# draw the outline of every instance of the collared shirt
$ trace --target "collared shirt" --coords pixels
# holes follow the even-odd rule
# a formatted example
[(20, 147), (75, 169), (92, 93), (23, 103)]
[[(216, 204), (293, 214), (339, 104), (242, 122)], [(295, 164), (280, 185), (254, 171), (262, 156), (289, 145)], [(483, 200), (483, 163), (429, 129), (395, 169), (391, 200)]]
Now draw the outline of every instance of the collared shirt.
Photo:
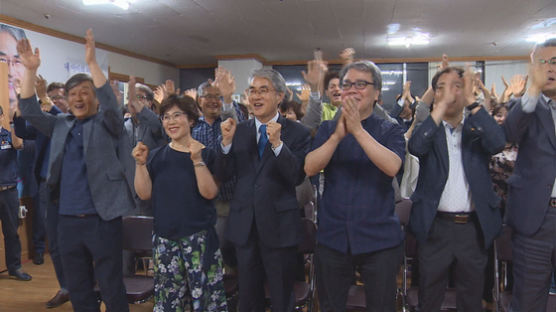
[(87, 177), (87, 170), (84, 152), (83, 129), (84, 124), (91, 122), (91, 119), (84, 120), (75, 120), (74, 125), (68, 134), (64, 148), (63, 163), (61, 175), (60, 190), (60, 203), (59, 214), (64, 215), (97, 214), (93, 201)]
[[(379, 169), (369, 158), (353, 135), (349, 134), (341, 140), (324, 170), (325, 178), (324, 191), (318, 214), (319, 224), (317, 238), (319, 243), (343, 253), (350, 253), (354, 255), (377, 251), (397, 246), (401, 243), (403, 236), (398, 219), (394, 211), (394, 190), (392, 186), (392, 179)], [(394, 153), (403, 160), (405, 153), (405, 142), (403, 131), (400, 127), (380, 118), (374, 114), (361, 122), (364, 129), (379, 143)], [(325, 121), (319, 128), (312, 144), (311, 150), (319, 148), (329, 139), (336, 129), (337, 121)]]
[[(526, 93), (521, 97), (522, 110), (527, 113), (532, 113), (536, 108), (538, 101), (538, 97), (534, 96), (530, 96)], [(541, 93), (542, 98), (545, 100), (551, 112), (554, 123), (555, 129), (555, 136), (556, 134), (556, 102), (549, 98), (545, 95)], [(556, 198), (556, 178), (552, 190), (551, 197)]]
[[(256, 117), (255, 119), (256, 133), (256, 138), (257, 142), (259, 141), (260, 137), (259, 128), (262, 124)], [(278, 157), (283, 146), (283, 141), (279, 146), (275, 148), (273, 146), (272, 149), (276, 157)], [(228, 154), (231, 148), (232, 144), (228, 144), (230, 145), (224, 146), (221, 145), (222, 150), (224, 154)], [(279, 117), (279, 113), (277, 111), (276, 115), (268, 122), (277, 122), (277, 121)]]
[(13, 186), (17, 184), (17, 152), (12, 143), (11, 132), (5, 129), (0, 126), (0, 186)]
[(471, 194), (469, 185), (465, 175), (462, 158), (462, 136), (464, 120), (464, 117), (455, 129), (449, 123), (442, 121), (446, 136), (449, 160), (449, 167), (447, 180), (439, 202), (438, 211), (449, 212), (469, 212), (474, 210), (471, 203)]

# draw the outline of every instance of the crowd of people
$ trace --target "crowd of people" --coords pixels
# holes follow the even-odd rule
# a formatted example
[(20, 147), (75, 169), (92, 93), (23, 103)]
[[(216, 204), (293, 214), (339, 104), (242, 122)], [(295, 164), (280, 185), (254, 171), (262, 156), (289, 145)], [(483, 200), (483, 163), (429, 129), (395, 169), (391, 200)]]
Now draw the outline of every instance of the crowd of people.
[[(17, 41), (17, 51), (0, 55), (22, 78), (14, 84), (8, 112), (0, 110), (0, 118), (9, 118), (11, 129), (0, 128), (0, 209), (9, 277), (26, 282), (32, 278), (21, 269), (21, 248), (18, 235), (17, 152), (28, 139), (35, 142), (33, 170), (38, 183), (36, 204), (45, 210), (34, 222), (45, 224), (50, 254), (61, 290), (45, 305), (52, 309), (70, 300), (75, 311), (100, 311), (95, 284), (108, 311), (129, 311), (123, 275), (134, 275), (135, 254), (122, 251), (122, 217), (130, 215), (153, 215), (154, 311), (229, 311), (223, 275), (233, 273), (239, 280), (239, 311), (265, 311), (267, 288), (272, 311), (294, 311), (294, 281), (306, 278), (297, 247), (303, 239), (304, 204), (317, 199), (318, 227), (315, 250), (316, 284), (321, 311), (345, 311), (349, 288), (357, 277), (364, 283), (367, 311), (396, 311), (397, 277), (404, 252), (404, 233), (394, 209), (399, 198), (411, 198), (412, 206), (408, 229), (416, 237), (418, 253), (413, 283), (419, 287), (419, 311), (439, 311), (448, 283), (455, 285), (458, 311), (482, 311), (485, 302), (492, 302), (492, 245), (505, 223), (513, 229), (513, 288), (511, 311), (545, 311), (556, 258), (556, 39), (534, 47), (528, 77), (515, 76), (500, 96), (485, 86), (471, 68), (451, 67), (446, 55), (423, 96), (411, 95), (411, 82), (406, 82), (391, 111), (382, 106), (382, 74), (372, 61), (353, 59), (353, 50), (343, 51), (344, 64), (340, 72), (330, 71), (318, 52), (302, 74), (307, 84), (301, 103), (296, 102), (282, 75), (274, 69), (259, 69), (251, 73), (242, 103), (234, 100), (235, 79), (229, 70), (217, 68), (214, 78), (182, 93), (169, 81), (154, 90), (130, 77), (126, 107), (120, 106), (121, 91), (107, 80), (96, 60), (93, 30), (85, 35), (85, 58), (90, 74), (74, 74), (66, 83), (49, 83), (37, 73), (41, 63), (40, 50), (10, 27), (3, 27), (0, 38)], [(33, 261), (42, 264), (41, 250)]]

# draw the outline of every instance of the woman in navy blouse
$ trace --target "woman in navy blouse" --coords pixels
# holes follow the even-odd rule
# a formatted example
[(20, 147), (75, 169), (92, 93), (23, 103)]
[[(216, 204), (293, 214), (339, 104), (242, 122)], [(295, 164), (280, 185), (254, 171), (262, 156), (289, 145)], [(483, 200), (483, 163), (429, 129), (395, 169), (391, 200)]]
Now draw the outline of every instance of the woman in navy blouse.
[(152, 198), (154, 221), (153, 243), (155, 282), (155, 302), (154, 311), (184, 311), (190, 295), (193, 311), (227, 311), (222, 275), (222, 260), (214, 227), (216, 219), (216, 212), (211, 200), (218, 195), (218, 187), (211, 173), (215, 158), (214, 152), (192, 138), (190, 130), (199, 116), (193, 98), (172, 95), (163, 101), (160, 109), (163, 127), (171, 142), (166, 145), (149, 152), (147, 147), (140, 141), (132, 152), (136, 162), (135, 189), (139, 197), (144, 200)]

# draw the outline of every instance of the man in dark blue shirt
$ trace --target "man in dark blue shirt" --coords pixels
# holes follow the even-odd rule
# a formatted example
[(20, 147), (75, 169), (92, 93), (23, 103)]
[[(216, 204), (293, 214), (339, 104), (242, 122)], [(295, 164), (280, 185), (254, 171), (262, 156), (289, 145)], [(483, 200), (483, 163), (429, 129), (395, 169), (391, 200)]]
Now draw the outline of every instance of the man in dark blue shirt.
[(28, 40), (18, 41), (18, 51), (25, 68), (24, 78), (22, 83), (20, 109), (23, 117), (44, 134), (51, 137), (47, 182), (54, 196), (59, 195), (58, 240), (64, 271), (72, 274), (66, 274), (66, 280), (73, 308), (77, 311), (99, 311), (99, 304), (93, 288), (96, 280), (99, 284), (102, 299), (109, 311), (129, 311), (122, 273), (122, 216), (135, 206), (132, 193), (133, 161), (131, 157), (131, 147), (123, 125), (123, 115), (112, 90), (96, 60), (93, 33), (89, 28), (86, 37), (86, 53), (85, 58), (92, 76), (77, 73), (66, 82), (66, 87), (69, 109), (73, 115), (59, 114), (55, 116), (42, 112), (36, 100), (34, 89), (34, 80), (41, 60), (37, 48), (34, 54)]
[(312, 151), (306, 156), (305, 171), (308, 176), (316, 175), (324, 168), (325, 180), (324, 192), (319, 211), (319, 226), (317, 237), (316, 259), (318, 268), (319, 292), (323, 292), (332, 311), (344, 311), (349, 288), (354, 278), (354, 271), (357, 267), (365, 284), (366, 302), (368, 311), (395, 311), (396, 277), (401, 261), (403, 235), (399, 221), (394, 212), (394, 194), (392, 179), (400, 169), (405, 151), (405, 142), (402, 128), (371, 113), (381, 91), (382, 81), (380, 70), (371, 61), (360, 61), (345, 66), (340, 73), (342, 93), (342, 116), (337, 120), (324, 122), (320, 127), (313, 142)]
[[(21, 270), (21, 245), (17, 231), (19, 223), (18, 217), (19, 207), (18, 193), (16, 188), (17, 182), (17, 172), (16, 149), (20, 149), (24, 146), (22, 140), (16, 137), (13, 131), (10, 132), (2, 127), (2, 123), (8, 114), (4, 115), (2, 107), (0, 105), (0, 217), (5, 245), (5, 258), (10, 278), (26, 281), (31, 280), (31, 276)], [(9, 124), (13, 127), (13, 123)]]

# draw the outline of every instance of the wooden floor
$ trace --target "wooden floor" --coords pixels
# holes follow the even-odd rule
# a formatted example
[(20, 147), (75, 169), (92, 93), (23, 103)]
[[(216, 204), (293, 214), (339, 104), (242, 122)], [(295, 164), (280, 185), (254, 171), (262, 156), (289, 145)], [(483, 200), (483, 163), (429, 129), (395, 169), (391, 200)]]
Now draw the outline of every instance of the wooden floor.
[[(45, 255), (45, 263), (42, 265), (35, 265), (30, 261), (26, 261), (23, 265), (23, 270), (28, 273), (33, 277), (32, 281), (26, 282), (13, 280), (8, 278), (8, 272), (0, 273), (0, 312), (32, 312), (39, 311), (66, 312), (73, 311), (71, 304), (69, 302), (55, 309), (46, 309), (45, 303), (56, 294), (59, 288), (55, 275), (53, 266), (49, 255)], [(130, 305), (130, 312), (144, 312), (153, 310), (153, 301), (140, 304), (136, 304)], [(104, 311), (104, 307), (100, 310)]]

